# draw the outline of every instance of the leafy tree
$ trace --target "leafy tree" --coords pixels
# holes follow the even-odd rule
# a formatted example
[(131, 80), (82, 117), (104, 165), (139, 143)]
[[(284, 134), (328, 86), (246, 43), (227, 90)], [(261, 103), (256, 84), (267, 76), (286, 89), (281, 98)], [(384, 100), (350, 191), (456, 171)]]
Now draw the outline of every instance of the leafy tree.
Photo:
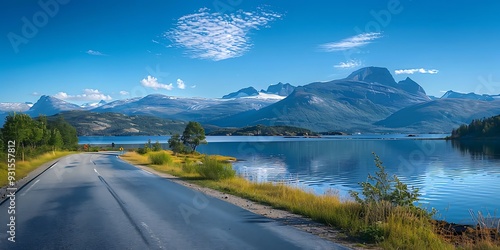
[(20, 152), (23, 161), (25, 160), (26, 146), (30, 146), (30, 138), (32, 138), (33, 128), (34, 123), (32, 119), (26, 114), (20, 114), (14, 113), (8, 115), (2, 129), (3, 140), (6, 142), (11, 141), (16, 141), (16, 144), (20, 146), (20, 150), (15, 152)]
[(48, 145), (48, 142), (51, 136), (51, 131), (52, 130), (48, 129), (48, 120), (46, 116), (42, 115), (41, 115), (36, 119), (37, 123), (38, 121), (39, 127), (42, 131), (42, 137), (39, 143), (41, 144), (39, 145)]
[(53, 129), (51, 133), (51, 136), (49, 140), (49, 144), (52, 148), (53, 152), (54, 151), (58, 149), (61, 149), (64, 145), (63, 139), (61, 134), (58, 129)]
[[(56, 122), (49, 122), (45, 116), (41, 116), (36, 119), (33, 119), (26, 114), (11, 113), (7, 116), (3, 127), (1, 130), (2, 140), (5, 143), (9, 141), (15, 140), (18, 146), (18, 150), (16, 152), (21, 158), (24, 161), (26, 157), (31, 157), (50, 150), (66, 148), (67, 149), (75, 149), (77, 146), (78, 138), (75, 129), (61, 118), (60, 116)], [(56, 129), (58, 132), (54, 132)]]
[(197, 146), (201, 144), (205, 144), (207, 143), (205, 139), (205, 132), (203, 128), (200, 123), (196, 122), (190, 121), (187, 125), (182, 135), (181, 139), (183, 143), (184, 144), (188, 147), (189, 147), (191, 151), (196, 151)]
[(453, 129), (451, 135), (450, 139), (471, 138), (496, 138), (500, 137), (500, 115), (498, 115), (493, 117), (481, 119), (477, 119), (473, 120), (470, 124), (466, 125), (464, 124), (455, 129)]
[(49, 128), (52, 129), (50, 130), (55, 129), (59, 130), (60, 133), (63, 140), (63, 148), (66, 149), (76, 149), (78, 145), (78, 140), (77, 133), (76, 129), (67, 122), (65, 121), (63, 116), (59, 115), (56, 120), (55, 122), (51, 123)]
[(160, 141), (157, 141), (153, 144), (152, 149), (154, 151), (159, 151), (163, 150), (163, 149), (160, 143), (158, 142)]
[(171, 137), (168, 141), (169, 148), (176, 154), (181, 153), (185, 151), (185, 147), (181, 140), (181, 138), (179, 134), (175, 134), (171, 136)]
[(3, 159), (1, 158), (5, 153), (4, 149), (6, 145), (4, 144), (5, 142), (3, 139), (3, 135), (1, 129), (0, 132), (0, 159)]

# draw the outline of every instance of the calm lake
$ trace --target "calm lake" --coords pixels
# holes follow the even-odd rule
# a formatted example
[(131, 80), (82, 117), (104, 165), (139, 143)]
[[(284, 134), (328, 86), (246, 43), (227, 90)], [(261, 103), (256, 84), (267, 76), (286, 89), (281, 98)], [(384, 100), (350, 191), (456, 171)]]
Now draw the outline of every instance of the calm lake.
[[(360, 190), (358, 183), (367, 180), (367, 174), (377, 172), (372, 151), (378, 155), (389, 173), (398, 175), (403, 182), (419, 188), (422, 195), (420, 203), (423, 207), (436, 208), (439, 212), (436, 218), (458, 223), (473, 223), (469, 210), (498, 217), (500, 206), (500, 141), (460, 143), (442, 140), (433, 140), (433, 138), (442, 138), (447, 135), (418, 135), (412, 138), (405, 135), (354, 135), (352, 136), (331, 136), (319, 138), (249, 137), (235, 137), (217, 136), (207, 137), (209, 144), (199, 146), (198, 151), (203, 153), (233, 156), (240, 160), (232, 165), (242, 176), (257, 181), (286, 181), (320, 194), (330, 189), (338, 190), (341, 196), (348, 196), (348, 190)], [(110, 144), (114, 142), (117, 147), (122, 146), (143, 145), (149, 138), (153, 142), (167, 143), (168, 137), (152, 136), (118, 137), (80, 137), (80, 144)]]

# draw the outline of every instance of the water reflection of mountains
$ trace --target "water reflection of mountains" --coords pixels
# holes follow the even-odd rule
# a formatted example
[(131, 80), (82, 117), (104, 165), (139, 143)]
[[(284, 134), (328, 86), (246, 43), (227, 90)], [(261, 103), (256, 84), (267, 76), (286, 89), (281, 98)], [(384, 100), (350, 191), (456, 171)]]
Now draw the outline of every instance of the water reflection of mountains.
[(469, 154), (472, 158), (476, 159), (481, 158), (487, 158), (500, 159), (500, 141), (496, 140), (452, 140), (451, 142), (453, 147), (459, 149), (464, 155)]

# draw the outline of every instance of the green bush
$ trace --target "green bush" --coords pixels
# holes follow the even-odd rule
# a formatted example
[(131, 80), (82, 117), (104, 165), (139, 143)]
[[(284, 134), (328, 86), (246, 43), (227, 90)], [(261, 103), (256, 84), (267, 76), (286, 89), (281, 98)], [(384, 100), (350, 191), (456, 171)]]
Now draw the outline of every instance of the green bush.
[(151, 149), (147, 147), (143, 147), (145, 148), (139, 148), (137, 149), (137, 153), (141, 154), (142, 155), (146, 154), (152, 151), (151, 150)]
[(414, 205), (414, 202), (418, 201), (420, 194), (417, 188), (409, 188), (406, 184), (402, 183), (396, 175), (391, 176), (386, 172), (382, 162), (376, 154), (373, 154), (375, 158), (375, 164), (378, 170), (374, 175), (368, 174), (368, 182), (363, 182), (359, 183), (362, 188), (362, 195), (354, 191), (350, 191), (350, 195), (362, 206), (362, 210), (360, 214), (361, 218), (367, 224), (357, 231), (358, 236), (365, 242), (376, 243), (382, 242), (391, 235), (384, 233), (384, 224), (387, 228), (390, 224), (390, 218), (399, 218), (409, 223), (412, 221), (412, 218), (418, 218), (417, 221), (428, 221), (435, 212), (435, 210), (429, 212), (422, 208)]
[(203, 177), (207, 179), (213, 180), (217, 180), (230, 178), (235, 176), (235, 172), (232, 168), (232, 164), (228, 163), (221, 162), (216, 159), (215, 158), (206, 156), (203, 161), (203, 164), (200, 165), (196, 167), (197, 172)]
[(151, 152), (148, 157), (152, 164), (158, 165), (169, 164), (173, 162), (171, 156), (169, 155), (165, 152)]
[(152, 147), (152, 151), (158, 152), (159, 151), (163, 150), (162, 145), (158, 142), (160, 141), (156, 141), (153, 145)]
[(190, 160), (187, 158), (186, 157), (183, 165), (182, 163), (182, 170), (187, 173), (193, 173), (197, 171), (198, 164), (194, 163)]
[(384, 233), (383, 229), (378, 225), (376, 224), (374, 225), (370, 225), (360, 230), (360, 239), (367, 243), (378, 243), (383, 241), (384, 239)]
[(378, 203), (383, 201), (390, 202), (393, 206), (414, 207), (414, 202), (418, 201), (419, 195), (419, 189), (412, 187), (411, 191), (406, 184), (402, 183), (396, 175), (391, 178), (387, 172), (386, 172), (382, 162), (378, 156), (373, 152), (375, 164), (379, 171), (373, 176), (369, 173), (368, 178), (370, 182), (364, 182), (360, 183), (363, 190), (362, 192), (364, 199), (360, 197), (358, 192), (350, 191), (350, 195), (358, 202), (364, 205), (374, 203)]

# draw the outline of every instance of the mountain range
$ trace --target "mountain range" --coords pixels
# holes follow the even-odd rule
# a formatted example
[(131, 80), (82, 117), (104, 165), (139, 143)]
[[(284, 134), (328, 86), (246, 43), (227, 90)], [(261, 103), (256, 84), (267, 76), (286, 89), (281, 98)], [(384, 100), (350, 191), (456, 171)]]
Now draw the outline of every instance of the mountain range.
[(500, 95), (489, 95), (485, 94), (481, 95), (473, 93), (461, 93), (450, 90), (449, 90), (440, 98), (443, 99), (465, 99), (476, 100), (489, 101), (493, 101), (497, 99), (500, 99)]
[(12, 111), (25, 112), (33, 117), (40, 114), (53, 115), (65, 111), (79, 111), (86, 110), (95, 113), (117, 113), (130, 116), (153, 116), (165, 119), (180, 121), (196, 120), (207, 126), (228, 127), (243, 127), (261, 124), (266, 125), (292, 126), (305, 128), (320, 132), (331, 131), (356, 132), (397, 132), (408, 133), (441, 132), (448, 133), (455, 127), (461, 124), (468, 123), (473, 119), (500, 114), (500, 95), (480, 95), (472, 93), (465, 94), (449, 91), (440, 98), (430, 98), (419, 84), (409, 78), (397, 82), (386, 68), (378, 67), (366, 67), (355, 71), (345, 78), (326, 82), (316, 82), (296, 87), (288, 83), (280, 83), (270, 86), (265, 90), (258, 91), (251, 86), (225, 95), (221, 98), (184, 98), (155, 94), (142, 97), (114, 101), (107, 103), (103, 101), (95, 104), (77, 105), (49, 96), (43, 96), (33, 105), (0, 103), (0, 116)]
[(270, 85), (266, 90), (257, 91), (254, 87), (247, 87), (231, 93), (222, 97), (224, 99), (236, 98), (245, 97), (256, 96), (264, 94), (268, 94), (281, 96), (285, 97), (292, 93), (296, 87), (288, 83), (284, 84), (280, 82), (279, 83), (274, 85)]

